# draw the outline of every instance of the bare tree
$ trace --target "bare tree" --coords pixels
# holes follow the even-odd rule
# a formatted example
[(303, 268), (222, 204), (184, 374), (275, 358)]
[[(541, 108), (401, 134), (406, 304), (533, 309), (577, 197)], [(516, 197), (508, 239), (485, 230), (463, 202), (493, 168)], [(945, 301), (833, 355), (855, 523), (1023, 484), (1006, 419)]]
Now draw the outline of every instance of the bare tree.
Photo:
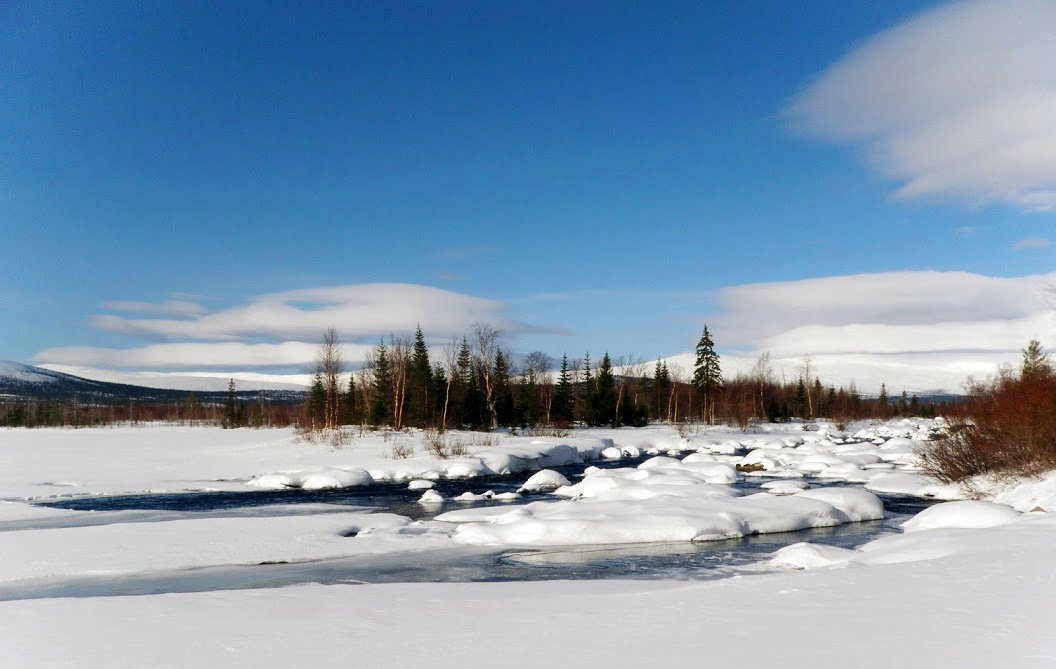
[(816, 398), (813, 397), (813, 377), (815, 373), (814, 368), (813, 359), (811, 355), (805, 353), (798, 367), (806, 388), (806, 395), (808, 403), (808, 411), (809, 417), (813, 418), (815, 414), (814, 407), (814, 402)]
[(396, 337), (390, 334), (389, 356), (392, 378), (393, 418), (393, 428), (398, 431), (403, 428), (403, 417), (412, 351), (412, 344), (407, 337)]
[(340, 389), (339, 378), (343, 372), (343, 364), (338, 333), (334, 326), (330, 326), (324, 332), (317, 354), (316, 371), (322, 378), (325, 391), (325, 397), (323, 423), (324, 429), (335, 429), (339, 426), (340, 408)]
[(758, 357), (753, 367), (750, 375), (751, 379), (758, 384), (758, 416), (761, 418), (766, 416), (764, 397), (764, 392), (765, 388), (773, 379), (773, 374), (771, 364), (771, 357), (769, 352), (763, 352)]
[(536, 386), (543, 404), (545, 424), (549, 425), (553, 394), (553, 379), (550, 371), (554, 361), (548, 355), (541, 351), (533, 351), (525, 357), (523, 365), (525, 374), (534, 376)]
[(475, 360), (479, 376), (483, 380), (485, 396), (491, 418), (492, 429), (497, 426), (497, 416), (495, 408), (495, 398), (493, 372), (495, 355), (504, 332), (487, 323), (478, 322), (473, 324), (472, 329), (475, 351)]
[(445, 431), (450, 401), (451, 391), (452, 384), (458, 373), (458, 357), (460, 345), (458, 336), (453, 336), (450, 342), (442, 351), (443, 363), (446, 373), (446, 383), (444, 403), (441, 418), (440, 432)]

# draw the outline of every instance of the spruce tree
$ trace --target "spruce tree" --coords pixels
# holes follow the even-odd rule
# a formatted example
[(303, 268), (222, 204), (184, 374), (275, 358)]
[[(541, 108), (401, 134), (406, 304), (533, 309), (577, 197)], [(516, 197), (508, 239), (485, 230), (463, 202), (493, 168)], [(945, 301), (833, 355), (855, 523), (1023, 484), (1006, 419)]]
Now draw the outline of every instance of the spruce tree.
[(313, 431), (320, 429), (324, 426), (325, 422), (326, 390), (322, 374), (317, 372), (314, 376), (309, 392), (307, 406), (307, 410), (309, 425), (309, 429)]
[(222, 427), (227, 428), (232, 428), (236, 426), (237, 416), (235, 385), (233, 378), (230, 378), (228, 386), (228, 393), (223, 416)]
[(496, 350), (493, 377), (493, 387), (495, 395), (495, 405), (496, 421), (499, 426), (508, 427), (516, 423), (516, 410), (509, 375), (509, 366), (505, 355), (500, 348)]
[(696, 348), (696, 363), (692, 383), (699, 396), (703, 399), (702, 408), (704, 418), (710, 423), (712, 414), (711, 405), (715, 391), (722, 385), (722, 379), (718, 355), (714, 349), (714, 342), (706, 325)]
[(563, 357), (552, 402), (551, 415), (553, 422), (558, 425), (564, 425), (572, 423), (572, 383), (569, 370), (567, 353)]
[(593, 379), (589, 353), (584, 356), (579, 393), (579, 398), (578, 405), (580, 408), (580, 414), (577, 418), (591, 425), (591, 414), (595, 389), (594, 379)]
[(416, 330), (412, 356), (410, 365), (407, 394), (411, 420), (419, 427), (423, 427), (429, 423), (432, 416), (432, 402), (433, 384), (432, 367), (429, 359), (429, 355), (420, 324)]
[(807, 408), (808, 402), (806, 388), (803, 378), (801, 377), (797, 382), (793, 398), (793, 405), (792, 413), (798, 416), (803, 416)]
[(878, 401), (880, 405), (886, 407), (888, 403), (888, 394), (886, 388), (886, 384), (882, 382), (880, 393), (878, 397)]
[(616, 393), (615, 378), (613, 374), (610, 356), (605, 352), (597, 371), (594, 391), (590, 401), (587, 405), (589, 409), (589, 421), (591, 425), (610, 425), (615, 427), (617, 423), (616, 406)]
[(1043, 352), (1042, 346), (1038, 340), (1031, 340), (1026, 348), (1022, 350), (1021, 377), (1025, 379), (1033, 377), (1039, 377), (1046, 376), (1052, 373), (1052, 369), (1047, 354)]
[(347, 391), (342, 402), (343, 420), (344, 424), (358, 424), (361, 420), (361, 410), (354, 374), (350, 374)]
[(540, 412), (539, 394), (534, 370), (529, 369), (522, 374), (519, 383), (517, 412), (519, 424), (525, 428), (534, 427), (538, 424)]
[(909, 403), (908, 408), (909, 415), (916, 417), (921, 414), (920, 407), (920, 403), (916, 394), (914, 394), (911, 399)]
[(387, 349), (382, 339), (375, 349), (374, 368), (374, 386), (372, 394), (371, 423), (376, 426), (381, 426), (389, 424), (391, 419), (392, 395), (392, 371)]

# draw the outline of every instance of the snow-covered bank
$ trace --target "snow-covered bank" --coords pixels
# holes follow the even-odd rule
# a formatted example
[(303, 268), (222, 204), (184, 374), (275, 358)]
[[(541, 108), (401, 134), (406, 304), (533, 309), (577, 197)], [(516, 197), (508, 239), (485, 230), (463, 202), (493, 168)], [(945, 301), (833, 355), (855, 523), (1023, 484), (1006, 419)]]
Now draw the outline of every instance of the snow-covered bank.
[(338, 666), (395, 667), (401, 666), (464, 667), (481, 661), (509, 666), (646, 667), (673, 661), (744, 666), (826, 667), (1049, 667), (1056, 657), (1056, 636), (1051, 613), (1056, 586), (1051, 574), (1051, 548), (1056, 540), (1056, 521), (1041, 516), (996, 528), (960, 531), (977, 534), (971, 548), (931, 561), (875, 567), (771, 574), (704, 582), (608, 581), (304, 586), (276, 589), (143, 596), (19, 601), (0, 603), (0, 665), (7, 667), (205, 667)]
[[(940, 488), (915, 478), (892, 479), (891, 473), (915, 473), (914, 445), (929, 437), (941, 422), (910, 419), (882, 425), (858, 425), (853, 433), (840, 433), (826, 423), (807, 431), (797, 424), (764, 425), (749, 434), (729, 427), (713, 427), (681, 438), (671, 426), (658, 425), (642, 428), (576, 430), (567, 437), (454, 434), (468, 446), (467, 456), (441, 459), (428, 453), (422, 433), (362, 433), (340, 448), (302, 441), (291, 429), (264, 430), (166, 426), (76, 429), (0, 429), (0, 499), (34, 499), (60, 496), (196, 490), (245, 490), (249, 486), (269, 488), (303, 487), (316, 488), (355, 486), (376, 481), (475, 477), (485, 475), (519, 473), (606, 457), (616, 459), (641, 453), (694, 458), (684, 463), (750, 465), (750, 476), (777, 478), (822, 477), (830, 480), (860, 482), (928, 494), (944, 494)], [(391, 457), (396, 445), (413, 453), (405, 459)]]

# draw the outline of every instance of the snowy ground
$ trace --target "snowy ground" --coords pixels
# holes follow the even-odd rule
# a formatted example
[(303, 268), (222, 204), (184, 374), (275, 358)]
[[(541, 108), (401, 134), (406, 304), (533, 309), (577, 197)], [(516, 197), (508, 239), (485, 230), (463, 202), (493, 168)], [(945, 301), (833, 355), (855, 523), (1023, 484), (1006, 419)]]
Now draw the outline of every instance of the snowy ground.
[[(1052, 666), (1056, 659), (1051, 603), (1056, 591), (1050, 556), (1056, 537), (1056, 477), (1013, 483), (976, 482), (989, 501), (955, 501), (931, 507), (907, 523), (905, 534), (887, 536), (854, 549), (794, 543), (738, 577), (717, 581), (564, 581), (517, 583), (318, 585), (124, 597), (42, 597), (33, 591), (68, 579), (117, 577), (269, 562), (297, 562), (339, 557), (365, 561), (428, 560), (521, 546), (700, 541), (869, 520), (884, 513), (870, 490), (959, 500), (963, 491), (928, 480), (916, 470), (915, 449), (942, 423), (907, 421), (837, 431), (831, 426), (763, 426), (750, 433), (720, 427), (680, 437), (672, 427), (577, 431), (574, 438), (493, 437), (492, 443), (472, 445), (468, 456), (443, 460), (424, 455), (419, 436), (364, 436), (339, 449), (301, 441), (291, 432), (168, 427), (0, 432), (0, 532), (0, 651), (2, 667), (278, 666), (292, 663), (352, 666), (473, 666), (482, 662), (512, 666), (651, 666), (673, 660), (792, 666)], [(429, 481), (476, 476), (508, 473), (529, 483), (524, 487), (552, 491), (550, 501), (456, 508), (426, 522), (332, 505), (280, 506), (199, 514), (69, 511), (26, 504), (33, 499), (126, 492), (348, 486), (395, 479), (423, 492), (423, 506), (437, 496)], [(620, 459), (645, 453), (655, 455), (635, 467), (591, 468), (575, 482), (539, 469), (599, 458)], [(729, 484), (745, 476), (765, 482), (766, 494), (747, 494)], [(401, 461), (389, 458), (395, 438), (416, 444), (417, 454)], [(805, 477), (820, 477), (829, 483), (806, 490)]]

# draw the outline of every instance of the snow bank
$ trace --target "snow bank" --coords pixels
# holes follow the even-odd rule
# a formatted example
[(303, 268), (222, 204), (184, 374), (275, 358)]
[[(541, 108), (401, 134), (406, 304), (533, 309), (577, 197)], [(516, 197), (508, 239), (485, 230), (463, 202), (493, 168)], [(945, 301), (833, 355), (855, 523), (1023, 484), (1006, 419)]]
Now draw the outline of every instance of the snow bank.
[(1004, 524), (1019, 518), (1021, 514), (1010, 506), (984, 501), (967, 500), (941, 503), (925, 509), (903, 524), (903, 529), (908, 532), (944, 528), (986, 528)]
[(374, 480), (370, 473), (358, 469), (349, 470), (333, 468), (317, 468), (319, 469), (282, 472), (260, 475), (247, 480), (245, 485), (269, 489), (298, 488), (308, 490), (331, 489), (350, 487), (371, 484)]

